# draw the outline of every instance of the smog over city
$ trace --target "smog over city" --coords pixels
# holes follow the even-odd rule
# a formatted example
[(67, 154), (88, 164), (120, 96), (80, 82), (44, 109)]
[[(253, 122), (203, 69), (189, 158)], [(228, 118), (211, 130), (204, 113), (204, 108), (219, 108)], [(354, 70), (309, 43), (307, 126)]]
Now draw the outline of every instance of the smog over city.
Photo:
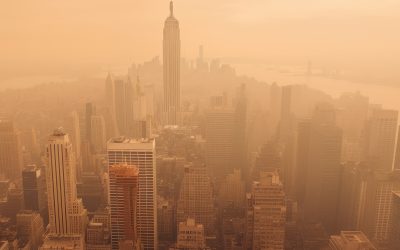
[(84, 0), (38, 0), (34, 1), (1, 1), (0, 6), (0, 250), (400, 250), (400, 1), (290, 0), (196, 0)]

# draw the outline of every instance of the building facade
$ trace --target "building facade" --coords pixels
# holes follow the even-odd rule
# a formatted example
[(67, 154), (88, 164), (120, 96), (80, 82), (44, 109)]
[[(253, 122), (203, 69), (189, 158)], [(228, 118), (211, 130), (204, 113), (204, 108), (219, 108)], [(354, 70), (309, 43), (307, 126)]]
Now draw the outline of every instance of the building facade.
[(14, 122), (4, 120), (0, 120), (0, 175), (4, 175), (4, 177), (13, 180), (16, 178), (20, 177), (21, 172), (23, 163), (21, 141), (20, 137), (20, 133), (15, 127)]
[(155, 139), (148, 139), (136, 140), (123, 137), (111, 139), (107, 145), (108, 162), (109, 168), (115, 164), (124, 163), (136, 166), (139, 171), (138, 191), (137, 210), (137, 219), (138, 233), (141, 243), (145, 250), (157, 248), (157, 228), (156, 177), (156, 164)]
[(110, 198), (111, 220), (111, 239), (112, 249), (118, 249), (119, 245), (122, 240), (129, 240), (134, 243), (138, 242), (137, 233), (137, 222), (136, 218), (139, 174), (138, 170), (135, 166), (124, 164), (116, 164), (109, 167), (110, 184)]
[(163, 34), (163, 65), (164, 107), (165, 121), (164, 121), (166, 125), (176, 125), (179, 123), (180, 103), (180, 46), (181, 48), (180, 39), (180, 33), (179, 24), (178, 20), (174, 17), (173, 8), (173, 3), (171, 0), (170, 5), (170, 16), (165, 20)]
[(49, 214), (50, 234), (60, 236), (84, 235), (85, 230), (85, 226), (87, 222), (87, 212), (82, 203), (82, 200), (77, 198), (76, 183), (76, 165), (71, 143), (70, 143), (68, 135), (61, 129), (56, 129), (53, 134), (49, 137), (46, 147), (46, 176), (48, 203)]

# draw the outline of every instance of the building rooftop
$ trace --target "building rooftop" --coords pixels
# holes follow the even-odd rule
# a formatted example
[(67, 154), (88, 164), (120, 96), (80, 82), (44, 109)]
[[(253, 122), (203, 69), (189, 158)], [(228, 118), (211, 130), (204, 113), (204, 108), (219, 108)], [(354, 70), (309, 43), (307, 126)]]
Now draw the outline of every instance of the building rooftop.
[(138, 144), (147, 143), (151, 143), (155, 140), (153, 138), (149, 138), (135, 139), (122, 136), (120, 137), (115, 137), (110, 139), (109, 142), (110, 143), (123, 143)]
[(363, 232), (359, 231), (341, 231), (340, 235), (334, 235), (330, 237), (330, 245), (335, 248), (331, 248), (333, 249), (355, 249), (376, 250), (375, 246), (373, 245)]
[(360, 231), (343, 231), (342, 230), (341, 235), (347, 242), (369, 242), (369, 239)]
[(145, 151), (154, 150), (155, 148), (155, 139), (153, 138), (140, 139), (136, 139), (125, 137), (117, 137), (109, 140), (107, 144), (107, 150), (110, 151), (128, 150), (139, 151)]

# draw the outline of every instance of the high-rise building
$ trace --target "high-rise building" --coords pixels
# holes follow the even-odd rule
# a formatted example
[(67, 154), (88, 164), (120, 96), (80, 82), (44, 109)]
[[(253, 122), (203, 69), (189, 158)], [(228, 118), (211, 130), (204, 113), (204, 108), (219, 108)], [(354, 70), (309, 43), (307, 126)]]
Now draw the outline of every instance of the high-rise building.
[(295, 195), (296, 199), (301, 206), (304, 201), (306, 181), (308, 162), (309, 145), (311, 132), (311, 120), (306, 119), (299, 122), (297, 126), (297, 130), (296, 161), (295, 179), (294, 182), (295, 190)]
[(79, 118), (78, 112), (74, 111), (67, 117), (66, 124), (66, 128), (65, 126), (66, 131), (70, 136), (71, 143), (73, 147), (74, 152), (77, 159), (80, 159), (81, 153), (81, 134)]
[(241, 168), (240, 162), (234, 163), (234, 144), (235, 122), (235, 113), (234, 109), (223, 106), (215, 106), (206, 112), (206, 128), (205, 132), (206, 146), (206, 165), (210, 172), (216, 177), (223, 179), (227, 174), (232, 173), (234, 168)]
[(337, 101), (337, 105), (338, 109), (336, 121), (338, 126), (343, 130), (342, 162), (357, 162), (361, 161), (361, 157), (363, 141), (363, 131), (368, 117), (369, 103), (369, 98), (358, 93), (346, 93), (341, 96)]
[(385, 249), (389, 246), (392, 227), (391, 226), (391, 217), (393, 206), (393, 200), (397, 197), (393, 196), (393, 191), (397, 191), (400, 190), (400, 172), (396, 171), (387, 173), (383, 173), (378, 171), (369, 175), (367, 180), (365, 183), (365, 190), (358, 199), (363, 201), (359, 208), (361, 220), (359, 229), (364, 232), (375, 245), (380, 249)]
[(16, 222), (16, 216), (19, 211), (23, 209), (23, 194), (22, 190), (12, 183), (8, 189), (6, 199), (1, 202), (2, 203), (1, 205), (2, 215), (10, 218), (12, 222)]
[(79, 168), (77, 169), (78, 173), (81, 172), (80, 174), (83, 174), (83, 172), (96, 172), (97, 170), (95, 165), (95, 161), (93, 152), (89, 141), (84, 141), (81, 145), (82, 166), (82, 167), (80, 170)]
[(397, 127), (398, 115), (398, 111), (392, 110), (378, 109), (373, 110), (370, 118), (367, 123), (366, 130), (366, 140), (364, 152), (364, 159), (368, 162), (369, 166), (375, 170), (380, 170), (388, 172), (392, 170), (393, 166), (395, 148), (395, 144)]
[(94, 153), (100, 153), (105, 152), (106, 148), (106, 142), (107, 144), (106, 138), (106, 134), (105, 121), (102, 115), (93, 115), (91, 118), (91, 140), (92, 146)]
[(136, 217), (137, 213), (138, 180), (138, 170), (135, 166), (124, 164), (116, 164), (109, 167), (110, 187), (110, 198), (111, 220), (111, 241), (112, 249), (119, 249), (119, 245), (121, 241), (131, 241), (136, 245), (135, 243), (138, 243), (137, 232), (137, 221)]
[(86, 234), (86, 250), (111, 250), (111, 246), (110, 217), (110, 210), (108, 206), (104, 208), (100, 209), (93, 213), (93, 216), (87, 227)]
[(44, 231), (44, 227), (43, 220), (39, 213), (31, 211), (23, 211), (17, 214), (17, 234), (19, 241), (24, 242), (29, 242), (31, 249), (38, 249), (38, 248), (42, 242), (42, 238)]
[(246, 240), (245, 249), (276, 249), (274, 250), (284, 249), (285, 232), (286, 210), (285, 195), (282, 184), (277, 173), (275, 172), (263, 172), (260, 177), (260, 181), (253, 183), (251, 194), (248, 194), (248, 198), (246, 221), (247, 226), (246, 235)]
[(133, 132), (134, 120), (134, 99), (133, 86), (131, 80), (128, 78), (127, 80), (123, 80), (119, 79), (114, 81), (114, 96), (115, 94), (114, 100), (115, 116), (118, 129), (119, 135), (124, 136), (131, 136)]
[(109, 72), (106, 79), (105, 84), (105, 103), (106, 105), (104, 115), (105, 120), (106, 124), (106, 134), (107, 134), (106, 138), (112, 138), (118, 135), (118, 129), (116, 120), (115, 105), (115, 92), (114, 79), (113, 75)]
[(10, 121), (0, 120), (0, 175), (3, 175), (7, 178), (13, 180), (20, 177), (23, 162), (22, 153), (22, 148), (20, 140), (20, 134), (15, 127), (14, 123)]
[(394, 249), (399, 246), (400, 246), (400, 189), (399, 191), (395, 191), (391, 194), (393, 195), (392, 200), (392, 211), (390, 219), (391, 224), (390, 245), (393, 249)]
[(48, 235), (39, 250), (80, 250), (85, 249), (85, 245), (83, 236), (78, 235), (66, 236), (62, 236)]
[(111, 250), (110, 237), (108, 229), (103, 223), (91, 221), (88, 225), (87, 227), (86, 234), (86, 250)]
[(206, 239), (203, 225), (197, 224), (195, 220), (189, 217), (187, 220), (179, 223), (178, 231), (177, 242), (175, 247), (170, 248), (170, 250), (204, 250), (209, 249), (206, 245)]
[(259, 177), (260, 173), (265, 172), (273, 172), (277, 171), (278, 173), (282, 173), (282, 160), (278, 148), (279, 150), (278, 144), (275, 142), (270, 141), (263, 145), (258, 153), (258, 154), (255, 159), (254, 164), (252, 171), (252, 176), (253, 180), (257, 180)]
[(76, 185), (76, 165), (71, 143), (67, 134), (61, 128), (55, 130), (48, 140), (46, 147), (46, 176), (48, 203), (49, 215), (50, 236), (65, 237), (80, 235), (84, 235), (85, 227), (87, 220), (87, 213), (85, 208), (83, 207), (82, 200), (77, 198)]
[(233, 148), (233, 159), (235, 163), (235, 168), (240, 169), (245, 176), (247, 176), (247, 168), (248, 170), (247, 161), (247, 155), (248, 151), (246, 130), (247, 124), (247, 105), (246, 86), (247, 85), (243, 84), (238, 87), (236, 96), (235, 101), (235, 118), (234, 125)]
[(103, 204), (106, 199), (103, 180), (99, 174), (92, 172), (84, 172), (81, 178), (81, 182), (77, 183), (77, 193), (78, 197), (82, 199), (84, 205), (88, 212), (95, 212)]
[(243, 208), (245, 204), (245, 182), (242, 178), (242, 174), (240, 170), (236, 169), (235, 169), (233, 173), (229, 174), (221, 184), (221, 186), (219, 192), (219, 200), (222, 204), (223, 207), (229, 205), (231, 205), (236, 208)]
[(325, 229), (329, 233), (335, 233), (337, 224), (337, 213), (339, 204), (339, 200), (341, 173), (341, 157), (342, 131), (334, 124), (335, 116), (335, 110), (329, 105), (322, 104), (317, 106), (310, 125), (310, 131), (308, 140), (307, 151), (305, 183), (304, 202), (300, 204), (303, 208), (305, 221), (309, 223), (322, 223)]
[(207, 72), (209, 69), (208, 64), (204, 59), (204, 49), (203, 45), (200, 45), (198, 51), (198, 56), (196, 60), (196, 70), (197, 70), (201, 72)]
[(337, 225), (338, 223), (338, 229), (346, 231), (358, 229), (359, 221), (359, 213), (360, 199), (363, 187), (368, 175), (368, 170), (363, 169), (361, 164), (357, 164), (349, 162), (343, 165), (341, 181), (341, 189), (340, 193)]
[(109, 168), (115, 164), (124, 163), (136, 166), (139, 170), (138, 196), (137, 205), (137, 218), (138, 234), (141, 242), (145, 250), (156, 249), (157, 247), (157, 209), (156, 196), (156, 170), (155, 139), (150, 139), (134, 140), (123, 137), (111, 139), (107, 145), (107, 151), (109, 164)]
[(24, 210), (30, 210), (42, 213), (47, 205), (45, 202), (45, 186), (44, 177), (40, 169), (34, 165), (28, 167), (22, 171), (22, 184), (24, 200)]
[(179, 22), (174, 16), (173, 2), (171, 0), (170, 5), (170, 15), (165, 21), (163, 33), (163, 69), (164, 103), (165, 120), (165, 124), (170, 125), (175, 125), (179, 124), (180, 102), (180, 46), (181, 48), (180, 39), (180, 35)]
[(85, 137), (87, 141), (91, 141), (91, 133), (92, 135), (91, 128), (91, 120), (92, 116), (96, 114), (96, 108), (93, 103), (89, 102), (87, 104), (86, 102), (85, 115)]
[(114, 111), (114, 97), (115, 99), (114, 92), (114, 79), (113, 75), (109, 72), (108, 72), (105, 83), (105, 95), (104, 95), (106, 106), (113, 111)]
[(23, 151), (24, 155), (23, 158), (24, 166), (29, 164), (36, 163), (40, 163), (40, 146), (38, 142), (37, 134), (37, 130), (34, 128), (29, 128), (31, 129), (26, 129), (21, 132), (21, 143), (23, 147)]
[(281, 89), (282, 93), (281, 94), (281, 110), (279, 124), (279, 140), (284, 143), (285, 143), (290, 135), (293, 131), (294, 123), (294, 117), (292, 109), (293, 98), (292, 96), (294, 91), (293, 90), (293, 86), (289, 85), (290, 86), (283, 86)]
[(212, 188), (210, 179), (206, 172), (206, 167), (200, 164), (194, 163), (185, 166), (184, 175), (181, 186), (177, 208), (177, 224), (185, 221), (189, 218), (194, 218), (196, 221), (204, 226), (206, 236), (211, 237), (215, 236), (216, 219)]
[(341, 230), (340, 235), (333, 235), (330, 237), (329, 248), (331, 250), (377, 250), (377, 249), (370, 241), (365, 235), (363, 232), (359, 231), (342, 231)]
[(171, 200), (163, 199), (160, 195), (157, 199), (158, 207), (157, 213), (158, 221), (157, 219), (158, 227), (159, 245), (171, 245), (176, 238), (176, 227), (175, 210), (176, 206), (174, 206), (175, 201)]

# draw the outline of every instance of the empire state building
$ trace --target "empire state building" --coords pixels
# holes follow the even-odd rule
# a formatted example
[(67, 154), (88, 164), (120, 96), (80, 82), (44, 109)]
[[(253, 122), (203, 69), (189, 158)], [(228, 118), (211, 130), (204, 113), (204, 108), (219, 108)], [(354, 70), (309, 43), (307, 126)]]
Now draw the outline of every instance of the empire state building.
[(170, 16), (166, 20), (164, 25), (163, 38), (163, 73), (164, 95), (164, 125), (176, 125), (179, 123), (180, 105), (180, 35), (179, 24), (178, 20), (174, 17), (173, 12), (173, 3), (171, 0), (170, 5)]

